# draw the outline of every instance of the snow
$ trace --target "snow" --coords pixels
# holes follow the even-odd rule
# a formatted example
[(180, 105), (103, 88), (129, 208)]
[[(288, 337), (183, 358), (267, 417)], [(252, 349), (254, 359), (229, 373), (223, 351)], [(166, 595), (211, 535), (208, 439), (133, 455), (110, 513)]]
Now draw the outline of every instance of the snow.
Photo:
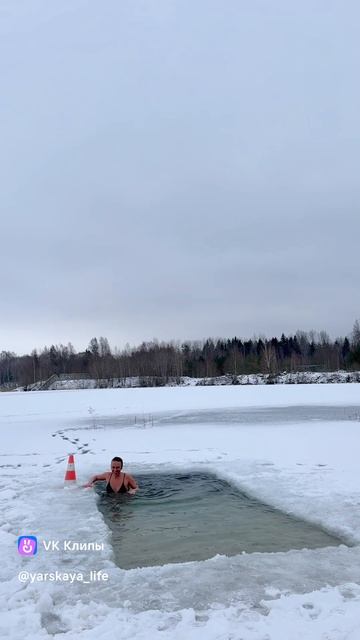
[[(319, 372), (308, 371), (286, 372), (275, 374), (248, 374), (236, 375), (230, 374), (214, 377), (197, 378), (185, 376), (174, 378), (169, 378), (164, 386), (207, 386), (230, 385), (299, 384), (355, 383), (360, 381), (360, 371), (351, 371), (339, 370), (331, 372)], [(118, 379), (114, 378), (97, 380), (88, 378), (81, 378), (77, 375), (66, 374), (54, 375), (47, 381), (41, 381), (27, 386), (27, 391), (38, 391), (43, 387), (47, 389), (54, 390), (88, 389), (121, 387), (130, 388), (149, 386), (155, 386), (153, 377), (129, 377)], [(23, 386), (15, 390), (24, 391)]]
[[(320, 385), (204, 386), (1, 393), (0, 400), (1, 457), (0, 502), (0, 539), (3, 552), (0, 591), (0, 638), (31, 640), (61, 634), (65, 639), (112, 639), (119, 632), (122, 638), (142, 638), (226, 640), (358, 640), (360, 636), (360, 476), (358, 458), (360, 439), (360, 389), (358, 384), (324, 384)], [(113, 455), (122, 455), (129, 473), (198, 469), (210, 471), (266, 502), (319, 525), (342, 538), (350, 546), (272, 553), (242, 554), (234, 557), (216, 556), (205, 561), (123, 570), (114, 564), (108, 528), (96, 506), (95, 491), (80, 487), (92, 475), (106, 470)], [(37, 535), (40, 540), (103, 541), (103, 552), (40, 551), (34, 558), (22, 558), (15, 549), (18, 535)], [(25, 570), (35, 573), (107, 571), (110, 580), (91, 584), (58, 582), (20, 583), (18, 573)], [(78, 486), (63, 488), (68, 453), (75, 453)], [(314, 419), (295, 418), (302, 406)]]

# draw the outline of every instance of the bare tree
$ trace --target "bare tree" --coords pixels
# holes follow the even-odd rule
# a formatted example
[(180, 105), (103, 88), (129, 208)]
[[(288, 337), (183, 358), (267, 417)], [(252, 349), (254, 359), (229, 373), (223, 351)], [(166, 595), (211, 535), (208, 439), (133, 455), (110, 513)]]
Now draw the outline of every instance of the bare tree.
[(356, 348), (360, 347), (360, 322), (357, 318), (354, 323), (352, 332), (351, 337), (351, 343), (352, 347), (356, 349)]

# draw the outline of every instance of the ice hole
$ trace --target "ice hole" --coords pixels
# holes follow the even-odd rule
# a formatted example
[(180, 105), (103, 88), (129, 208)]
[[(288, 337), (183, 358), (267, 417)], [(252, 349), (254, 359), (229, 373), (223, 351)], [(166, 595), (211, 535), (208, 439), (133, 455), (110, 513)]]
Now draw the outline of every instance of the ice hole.
[(230, 556), (242, 553), (287, 551), (291, 549), (314, 548), (340, 545), (343, 541), (314, 525), (296, 518), (260, 502), (237, 489), (227, 482), (208, 473), (184, 473), (141, 475), (135, 474), (140, 488), (136, 495), (113, 494), (107, 495), (104, 486), (98, 486), (98, 507), (111, 531), (115, 560), (122, 569), (204, 560), (219, 554)]

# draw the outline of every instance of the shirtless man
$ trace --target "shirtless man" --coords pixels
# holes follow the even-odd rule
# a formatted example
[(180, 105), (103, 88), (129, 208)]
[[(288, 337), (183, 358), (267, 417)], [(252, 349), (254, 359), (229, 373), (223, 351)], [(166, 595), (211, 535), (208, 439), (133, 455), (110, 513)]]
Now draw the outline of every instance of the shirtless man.
[(107, 481), (106, 487), (106, 491), (108, 494), (123, 493), (135, 494), (138, 486), (134, 478), (129, 474), (122, 473), (123, 461), (121, 458), (116, 456), (111, 460), (111, 472), (105, 472), (101, 474), (93, 476), (90, 480), (84, 487), (91, 487), (95, 482), (103, 480)]

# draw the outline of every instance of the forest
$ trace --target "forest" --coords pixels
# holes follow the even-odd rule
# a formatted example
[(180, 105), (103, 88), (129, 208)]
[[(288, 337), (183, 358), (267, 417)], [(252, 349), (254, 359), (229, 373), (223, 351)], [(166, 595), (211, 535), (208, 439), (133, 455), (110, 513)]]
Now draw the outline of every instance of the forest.
[(34, 349), (30, 354), (20, 356), (6, 350), (0, 351), (0, 387), (4, 389), (29, 385), (41, 380), (46, 380), (55, 374), (72, 374), (78, 378), (82, 376), (99, 380), (122, 379), (138, 376), (156, 384), (165, 384), (168, 379), (186, 376), (199, 378), (220, 376), (226, 374), (234, 375), (258, 373), (276, 374), (281, 372), (314, 371), (356, 370), (360, 368), (360, 323), (356, 319), (350, 336), (331, 340), (326, 331), (297, 331), (295, 335), (268, 338), (261, 336), (250, 339), (232, 338), (209, 338), (199, 341), (144, 342), (138, 346), (112, 349), (106, 337), (93, 337), (85, 351), (77, 352), (71, 344), (46, 347), (39, 351)]

